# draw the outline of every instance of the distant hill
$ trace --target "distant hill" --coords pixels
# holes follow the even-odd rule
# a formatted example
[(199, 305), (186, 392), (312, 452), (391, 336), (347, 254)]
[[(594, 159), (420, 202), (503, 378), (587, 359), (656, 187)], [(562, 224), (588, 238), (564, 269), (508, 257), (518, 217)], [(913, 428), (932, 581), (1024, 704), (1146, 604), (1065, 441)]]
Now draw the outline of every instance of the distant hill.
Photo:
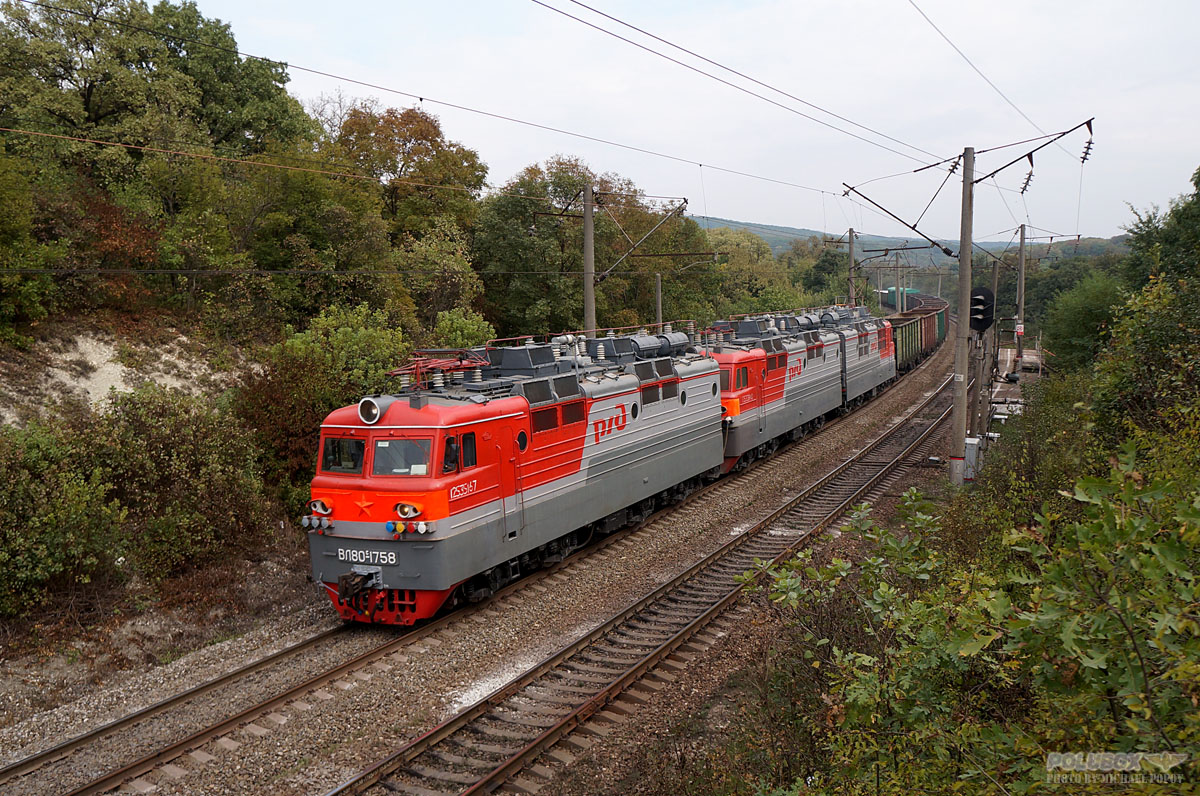
[[(834, 233), (824, 233), (811, 229), (764, 224), (712, 217), (690, 216), (702, 228), (728, 227), (747, 230), (763, 238), (770, 246), (773, 253), (777, 256), (788, 248), (792, 240), (799, 238), (806, 239), (814, 236), (835, 240), (844, 236), (844, 230)], [(1060, 258), (1078, 255), (1087, 256), (1109, 253), (1127, 254), (1127, 234), (1111, 238), (1083, 238), (1077, 242), (1074, 237), (1058, 239), (1052, 242), (1044, 238), (1032, 240), (1028, 243), (1032, 256)], [(906, 238), (859, 234), (856, 238), (858, 250), (896, 248), (906, 245), (917, 246), (927, 243), (917, 235)], [(976, 241), (977, 245), (989, 251), (998, 252), (1008, 247), (1016, 248), (1016, 240), (1011, 241)], [(940, 251), (932, 249), (928, 251), (935, 265), (951, 264), (953, 260)], [(953, 250), (957, 250), (957, 239), (939, 241)]]

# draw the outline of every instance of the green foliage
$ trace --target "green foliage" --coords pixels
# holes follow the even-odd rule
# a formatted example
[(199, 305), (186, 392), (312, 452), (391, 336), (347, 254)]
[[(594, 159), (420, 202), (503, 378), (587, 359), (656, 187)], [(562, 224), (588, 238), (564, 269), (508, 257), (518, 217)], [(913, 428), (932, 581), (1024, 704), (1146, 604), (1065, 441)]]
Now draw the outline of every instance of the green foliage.
[[(252, 58), (242, 58), (236, 54), (238, 46), (229, 25), (218, 20), (203, 18), (194, 2), (186, 1), (177, 5), (161, 0), (154, 7), (151, 16), (152, 28), (170, 32), (180, 39), (162, 39), (166, 54), (160, 69), (177, 71), (189, 78), (196, 95), (195, 120), (213, 144), (249, 152), (260, 151), (267, 140), (288, 141), (301, 137), (313, 129), (314, 124), (304, 113), (298, 102), (287, 94), (284, 87), (289, 80), (285, 64)], [(196, 46), (196, 40), (210, 46)]]
[(1146, 430), (1166, 430), (1168, 417), (1172, 415), (1186, 427), (1197, 410), (1197, 397), (1200, 391), (1200, 279), (1172, 281), (1154, 279), (1131, 298), (1113, 325), (1111, 341), (1097, 364), (1097, 407), (1106, 430), (1113, 435), (1134, 428)]
[(110, 497), (112, 486), (105, 471), (95, 463), (94, 453), (86, 440), (60, 425), (35, 424), (23, 429), (0, 425), (0, 513), (0, 566), (5, 574), (0, 581), (0, 617), (20, 614), (36, 605), (47, 590), (68, 589), (112, 572), (125, 547), (118, 543), (127, 511)]
[(429, 232), (418, 240), (409, 239), (399, 258), (400, 265), (406, 270), (405, 284), (416, 308), (418, 321), (427, 329), (432, 329), (444, 313), (455, 310), (464, 312), (470, 309), (482, 292), (482, 285), (468, 258), (466, 237), (449, 219), (435, 219)]
[(411, 348), (405, 336), (389, 313), (362, 304), (352, 308), (329, 307), (316, 317), (306, 331), (290, 331), (286, 339), (269, 350), (263, 371), (249, 378), (236, 398), (237, 414), (254, 435), (267, 456), (269, 479), (278, 487), (288, 509), (299, 507), (315, 468), (315, 455), (320, 425), (329, 411), (357, 401), (364, 395), (386, 391), (391, 382), (386, 372), (400, 366)]
[(267, 499), (262, 480), (258, 451), (251, 437), (231, 412), (206, 398), (150, 386), (132, 393), (114, 393), (105, 411), (92, 421), (89, 443), (95, 448), (97, 465), (112, 485), (110, 495), (129, 512), (123, 534), (129, 539), (128, 553), (142, 572), (156, 579), (239, 548), (263, 543), (271, 533)]
[(1163, 214), (1157, 207), (1143, 213), (1133, 209), (1135, 220), (1128, 228), (1131, 253), (1122, 264), (1122, 271), (1129, 286), (1134, 289), (1141, 288), (1153, 278), (1164, 278), (1169, 280), (1186, 279), (1200, 276), (1200, 168), (1191, 176), (1195, 191), (1172, 201), (1169, 210)]
[(27, 174), (14, 158), (0, 155), (0, 343), (28, 344), (29, 339), (15, 331), (14, 325), (44, 319), (52, 305), (55, 293), (54, 283), (49, 275), (22, 275), (11, 272), (53, 266), (61, 254), (61, 247), (37, 244), (33, 236), (33, 205)]
[(249, 435), (229, 411), (205, 398), (150, 386), (134, 393), (112, 394), (106, 412), (55, 410), (54, 424), (42, 420), (24, 429), (0, 426), (0, 472), (0, 563), (6, 574), (0, 587), (0, 615), (14, 616), (32, 609), (49, 596), (69, 594), (82, 584), (130, 571), (153, 581), (236, 551), (262, 548), (271, 537), (271, 505), (264, 490), (258, 451)]
[[(460, 227), (468, 226), (474, 219), (477, 199), (486, 177), (486, 167), (476, 152), (446, 139), (436, 117), (416, 108), (379, 110), (373, 103), (359, 103), (348, 110), (337, 131), (336, 144), (365, 172), (381, 181), (385, 215), (393, 241), (405, 235), (422, 235), (435, 226), (438, 219), (447, 218)], [(438, 190), (433, 186), (452, 186), (462, 190)]]
[(1194, 608), (1200, 604), (1200, 583), (1194, 574), (1200, 563), (1200, 481), (1195, 474), (1185, 484), (1147, 479), (1136, 467), (1135, 446), (1127, 443), (1107, 478), (1079, 479), (1072, 497), (1084, 507), (1081, 519), (1062, 524), (1047, 516), (1039, 527), (1011, 535), (1014, 550), (1029, 555), (1029, 571), (1038, 578), (1023, 608), (998, 618), (997, 633), (1008, 632), (1007, 650), (1022, 657), (1036, 684), (1052, 693), (1061, 691), (1075, 713), (1090, 711), (1096, 723), (1111, 719), (1114, 738), (1122, 751), (1191, 748), (1200, 740), (1200, 712), (1195, 703), (1200, 672), (1200, 619)]
[(469, 310), (457, 308), (452, 310), (439, 312), (433, 332), (433, 344), (434, 348), (463, 349), (480, 345), (496, 337), (495, 329), (480, 315)]
[(824, 249), (820, 254), (810, 270), (805, 272), (801, 279), (801, 283), (805, 289), (814, 292), (841, 292), (841, 286), (848, 277), (849, 269), (849, 263), (848, 254), (830, 249)]
[[(1196, 748), (1200, 717), (1196, 702), (1200, 655), (1200, 586), (1193, 574), (1200, 561), (1200, 481), (1183, 484), (1147, 480), (1135, 467), (1133, 449), (1129, 446), (1106, 478), (1080, 478), (1071, 497), (1079, 508), (1077, 520), (1043, 515), (1038, 525), (1008, 534), (1009, 553), (946, 569), (939, 548), (940, 523), (910, 490), (901, 500), (902, 527), (894, 530), (877, 527), (863, 506), (855, 511), (843, 535), (868, 543), (869, 552), (856, 566), (837, 558), (818, 568), (805, 555), (770, 571), (770, 600), (786, 608), (803, 641), (800, 657), (828, 673), (821, 686), (827, 721), (836, 727), (822, 738), (828, 757), (822, 773), (795, 782), (817, 787), (803, 792), (846, 794), (944, 792), (959, 783), (975, 792), (1024, 794), (1041, 788), (1046, 752), (1063, 748), (1150, 752)], [(851, 596), (866, 642), (812, 626), (810, 618), (837, 596)]]
[(1050, 308), (1044, 326), (1046, 336), (1045, 347), (1055, 354), (1050, 362), (1054, 367), (1072, 370), (1090, 366), (1104, 344), (1107, 328), (1121, 299), (1120, 287), (1114, 278), (1098, 273), (1093, 273), (1065, 292), (1057, 296)]

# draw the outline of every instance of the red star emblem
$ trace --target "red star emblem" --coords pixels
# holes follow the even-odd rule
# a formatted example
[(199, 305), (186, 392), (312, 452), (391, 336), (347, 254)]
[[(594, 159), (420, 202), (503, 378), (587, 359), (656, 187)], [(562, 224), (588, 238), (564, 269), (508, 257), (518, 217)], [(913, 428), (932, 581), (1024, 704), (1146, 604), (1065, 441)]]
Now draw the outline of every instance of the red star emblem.
[(362, 514), (367, 514), (370, 507), (373, 506), (373, 502), (369, 501), (368, 502), (365, 498), (360, 501), (355, 502), (355, 505), (359, 507)]

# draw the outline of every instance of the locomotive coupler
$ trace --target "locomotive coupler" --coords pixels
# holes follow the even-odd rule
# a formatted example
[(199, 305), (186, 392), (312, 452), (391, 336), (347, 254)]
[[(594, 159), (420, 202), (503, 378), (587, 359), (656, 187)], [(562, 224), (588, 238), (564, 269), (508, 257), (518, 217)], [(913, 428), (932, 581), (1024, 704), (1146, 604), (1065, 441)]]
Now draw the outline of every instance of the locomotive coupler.
[(338, 595), (340, 601), (347, 601), (368, 589), (382, 586), (382, 571), (380, 567), (369, 567), (357, 565), (349, 572), (338, 575)]

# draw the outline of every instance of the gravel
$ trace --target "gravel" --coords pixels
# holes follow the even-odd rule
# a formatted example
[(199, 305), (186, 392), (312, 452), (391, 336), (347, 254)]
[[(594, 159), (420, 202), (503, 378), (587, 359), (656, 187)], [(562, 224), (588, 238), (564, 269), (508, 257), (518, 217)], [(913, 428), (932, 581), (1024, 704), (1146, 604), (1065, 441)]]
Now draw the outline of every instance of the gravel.
[[(481, 612), (464, 613), (460, 620), (360, 673), (353, 675), (201, 748), (195, 757), (186, 755), (173, 762), (176, 768), (149, 773), (140, 781), (165, 794), (305, 794), (323, 792), (516, 675), (726, 542), (733, 528), (746, 525), (842, 461), (922, 399), (942, 378), (949, 360), (947, 345), (931, 365), (835, 426), (761, 464), (743, 478), (731, 479), (682, 507)], [(296, 613), (271, 620), (254, 633), (210, 647), (127, 679), (119, 686), (29, 718), (0, 731), (0, 748), (11, 761), (190, 686), (335, 624), (324, 598), (313, 590), (311, 603)], [(10, 785), (10, 794), (57, 792), (101, 770), (128, 762), (128, 750), (177, 737), (187, 728), (211, 723), (266, 695), (381, 643), (388, 629), (360, 632), (308, 655), (286, 675), (260, 676), (240, 686), (238, 694), (199, 700), (192, 709), (144, 725), (130, 737), (115, 739), (100, 750), (70, 757), (38, 775)], [(740, 631), (731, 634), (721, 643), (736, 650)], [(687, 671), (713, 668), (696, 662)]]

